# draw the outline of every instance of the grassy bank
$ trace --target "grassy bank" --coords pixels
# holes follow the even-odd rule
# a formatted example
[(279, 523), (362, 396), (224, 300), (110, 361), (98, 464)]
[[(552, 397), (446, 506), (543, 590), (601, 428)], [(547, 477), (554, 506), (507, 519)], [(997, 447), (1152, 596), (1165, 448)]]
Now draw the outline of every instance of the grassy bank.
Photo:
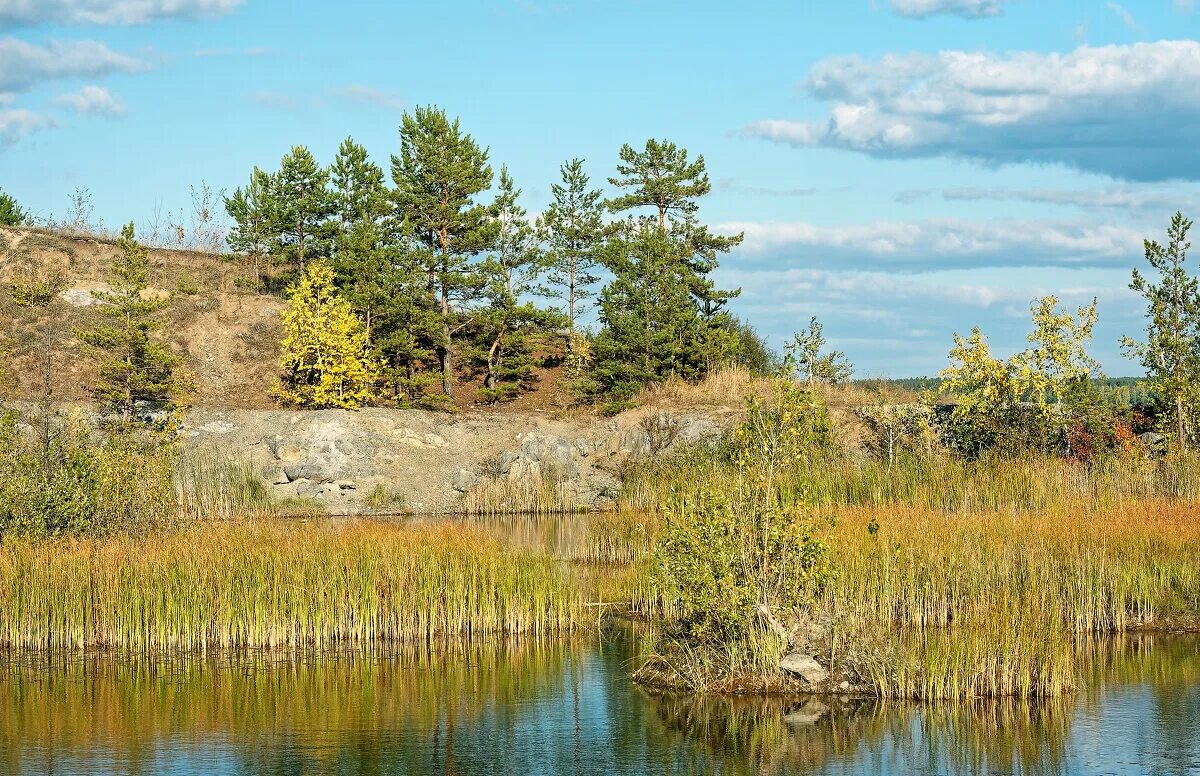
[[(1087, 500), (1042, 511), (982, 511), (952, 514), (915, 505), (825, 508), (818, 514), (829, 521), (824, 533), (836, 571), (796, 627), (801, 641), (840, 674), (882, 697), (921, 698), (1058, 695), (1078, 687), (1086, 667), (1077, 664), (1078, 643), (1096, 635), (1143, 629), (1197, 628), (1200, 621), (1200, 505), (1176, 500), (1149, 500), (1097, 507)], [(728, 691), (741, 688), (783, 689), (789, 686), (777, 665), (786, 645), (763, 632), (754, 639), (722, 650), (669, 654), (671, 679), (693, 689)], [(596, 546), (619, 546), (636, 555), (650, 553), (659, 525), (652, 513), (611, 516), (597, 526)], [(655, 611), (666, 628), (675, 609), (663, 591), (648, 584), (643, 608)]]
[(143, 540), (123, 537), (45, 541), (6, 540), (0, 547), (0, 645), (19, 648), (114, 646), (139, 650), (220, 646), (310, 646), (419, 638), (441, 634), (540, 633), (573, 629), (591, 616), (582, 584), (568, 567), (541, 553), (511, 549), (484, 530), (467, 526), (400, 526), (363, 522), (339, 525), (315, 523), (208, 524)]
[[(941, 450), (902, 455), (892, 465), (860, 453), (831, 448), (812, 451), (789, 464), (779, 484), (782, 501), (802, 501), (815, 506), (918, 506), (928, 511), (949, 512), (1059, 510), (1089, 502), (1101, 507), (1155, 499), (1200, 500), (1200, 456), (1193, 455), (1156, 459), (1139, 454), (1127, 456), (1107, 455), (1086, 463), (1048, 455), (1029, 454), (1019, 457), (988, 456), (969, 460)], [(708, 487), (726, 490), (738, 476), (727, 441), (681, 450), (673, 455), (643, 462), (627, 475), (621, 501), (624, 508), (634, 510), (653, 509), (676, 491)]]

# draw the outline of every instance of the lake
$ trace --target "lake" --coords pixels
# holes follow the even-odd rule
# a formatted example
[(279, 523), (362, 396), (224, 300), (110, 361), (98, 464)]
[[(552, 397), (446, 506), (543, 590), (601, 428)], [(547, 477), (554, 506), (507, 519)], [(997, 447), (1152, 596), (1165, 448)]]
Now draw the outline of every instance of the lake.
[(1010, 701), (920, 705), (834, 698), (805, 703), (779, 698), (699, 698), (649, 693), (626, 677), (637, 639), (620, 629), (604, 635), (545, 641), (455, 642), (364, 651), (301, 653), (246, 652), (133, 658), (107, 653), (0, 656), (0, 772), (7, 774), (519, 774), (923, 774), (1200, 774), (1200, 636), (1132, 635), (1084, 646), (1085, 685), (1071, 697), (1045, 702)]

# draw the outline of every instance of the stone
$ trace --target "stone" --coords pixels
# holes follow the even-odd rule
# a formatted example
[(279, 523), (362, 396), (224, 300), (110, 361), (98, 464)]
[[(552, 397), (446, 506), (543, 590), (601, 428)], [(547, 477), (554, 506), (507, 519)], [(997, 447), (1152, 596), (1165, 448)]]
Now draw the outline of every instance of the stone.
[(850, 689), (851, 684), (847, 681), (843, 680), (839, 685), (839, 689), (844, 692)]
[(790, 653), (781, 660), (780, 667), (784, 672), (802, 679), (810, 685), (816, 686), (825, 682), (828, 678), (828, 673), (812, 656), (799, 653)]
[(351, 480), (336, 480), (333, 484), (337, 486), (341, 490), (354, 490), (358, 488), (355, 482)]
[(522, 459), (521, 454), (514, 451), (505, 451), (500, 457), (498, 465), (498, 470), (500, 474), (508, 474), (513, 464)]
[(465, 493), (477, 484), (479, 480), (479, 476), (475, 473), (465, 468), (460, 468), (453, 474), (451, 482), (453, 489), (459, 492)]
[(204, 424), (196, 428), (196, 431), (203, 433), (219, 435), (229, 434), (235, 430), (235, 426), (232, 422), (220, 420), (216, 420)]
[(310, 462), (294, 464), (283, 467), (283, 472), (289, 481), (304, 480), (316, 483), (332, 483), (336, 476), (325, 472), (319, 463)]
[(814, 699), (806, 702), (798, 708), (790, 711), (784, 715), (783, 720), (787, 724), (804, 726), (813, 724), (829, 713), (830, 707)]

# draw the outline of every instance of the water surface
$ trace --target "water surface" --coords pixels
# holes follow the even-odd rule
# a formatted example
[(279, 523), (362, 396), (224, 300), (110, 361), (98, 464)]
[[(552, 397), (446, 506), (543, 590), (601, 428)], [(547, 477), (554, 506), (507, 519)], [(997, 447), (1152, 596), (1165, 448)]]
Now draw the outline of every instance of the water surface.
[(626, 634), (570, 640), (412, 646), (385, 651), (293, 654), (250, 652), (132, 659), (115, 654), (0, 656), (0, 774), (520, 774), (953, 774), (1200, 774), (1200, 637), (1134, 636), (1103, 642), (1086, 649), (1087, 686), (1070, 698), (1041, 703), (1005, 702), (923, 705), (833, 699), (808, 705), (782, 699), (704, 699), (648, 693), (626, 678), (635, 646)]

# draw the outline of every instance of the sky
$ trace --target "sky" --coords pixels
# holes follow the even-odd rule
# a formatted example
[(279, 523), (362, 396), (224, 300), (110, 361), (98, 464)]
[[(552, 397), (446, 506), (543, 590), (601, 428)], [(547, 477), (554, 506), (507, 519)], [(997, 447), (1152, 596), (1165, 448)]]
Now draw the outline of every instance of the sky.
[(110, 229), (134, 220), (143, 234), (169, 219), (190, 223), (192, 186), (229, 192), (245, 183), (254, 165), (274, 170), (291, 145), (304, 144), (326, 163), (347, 135), (362, 143), (385, 169), (399, 146), (399, 117), (419, 104), (444, 107), (513, 174), (531, 213), (545, 207), (562, 161), (582, 157), (594, 183), (606, 188), (621, 146), (663, 137), (705, 157), (714, 191), (701, 202), (700, 218), (720, 231), (747, 235), (716, 272), (719, 285), (743, 289), (731, 306), (779, 347), (815, 314), (834, 348), (845, 351), (861, 377), (930, 375), (945, 367), (953, 333), (979, 326), (1002, 357), (1024, 347), (1031, 302), (1053, 292), (1070, 308), (1097, 300), (1100, 313), (1093, 350), (1110, 376), (1141, 373), (1120, 351), (1118, 339), (1144, 331), (1144, 305), (1126, 286), (1146, 238), (1162, 240), (1173, 212), (1200, 212), (1200, 48), (1197, 10), (1190, 0), (792, 0), (782, 1), (522, 0), (411, 2), (284, 0), (0, 0), (0, 187), (41, 219), (63, 219), (78, 188), (89, 191), (96, 219)]

